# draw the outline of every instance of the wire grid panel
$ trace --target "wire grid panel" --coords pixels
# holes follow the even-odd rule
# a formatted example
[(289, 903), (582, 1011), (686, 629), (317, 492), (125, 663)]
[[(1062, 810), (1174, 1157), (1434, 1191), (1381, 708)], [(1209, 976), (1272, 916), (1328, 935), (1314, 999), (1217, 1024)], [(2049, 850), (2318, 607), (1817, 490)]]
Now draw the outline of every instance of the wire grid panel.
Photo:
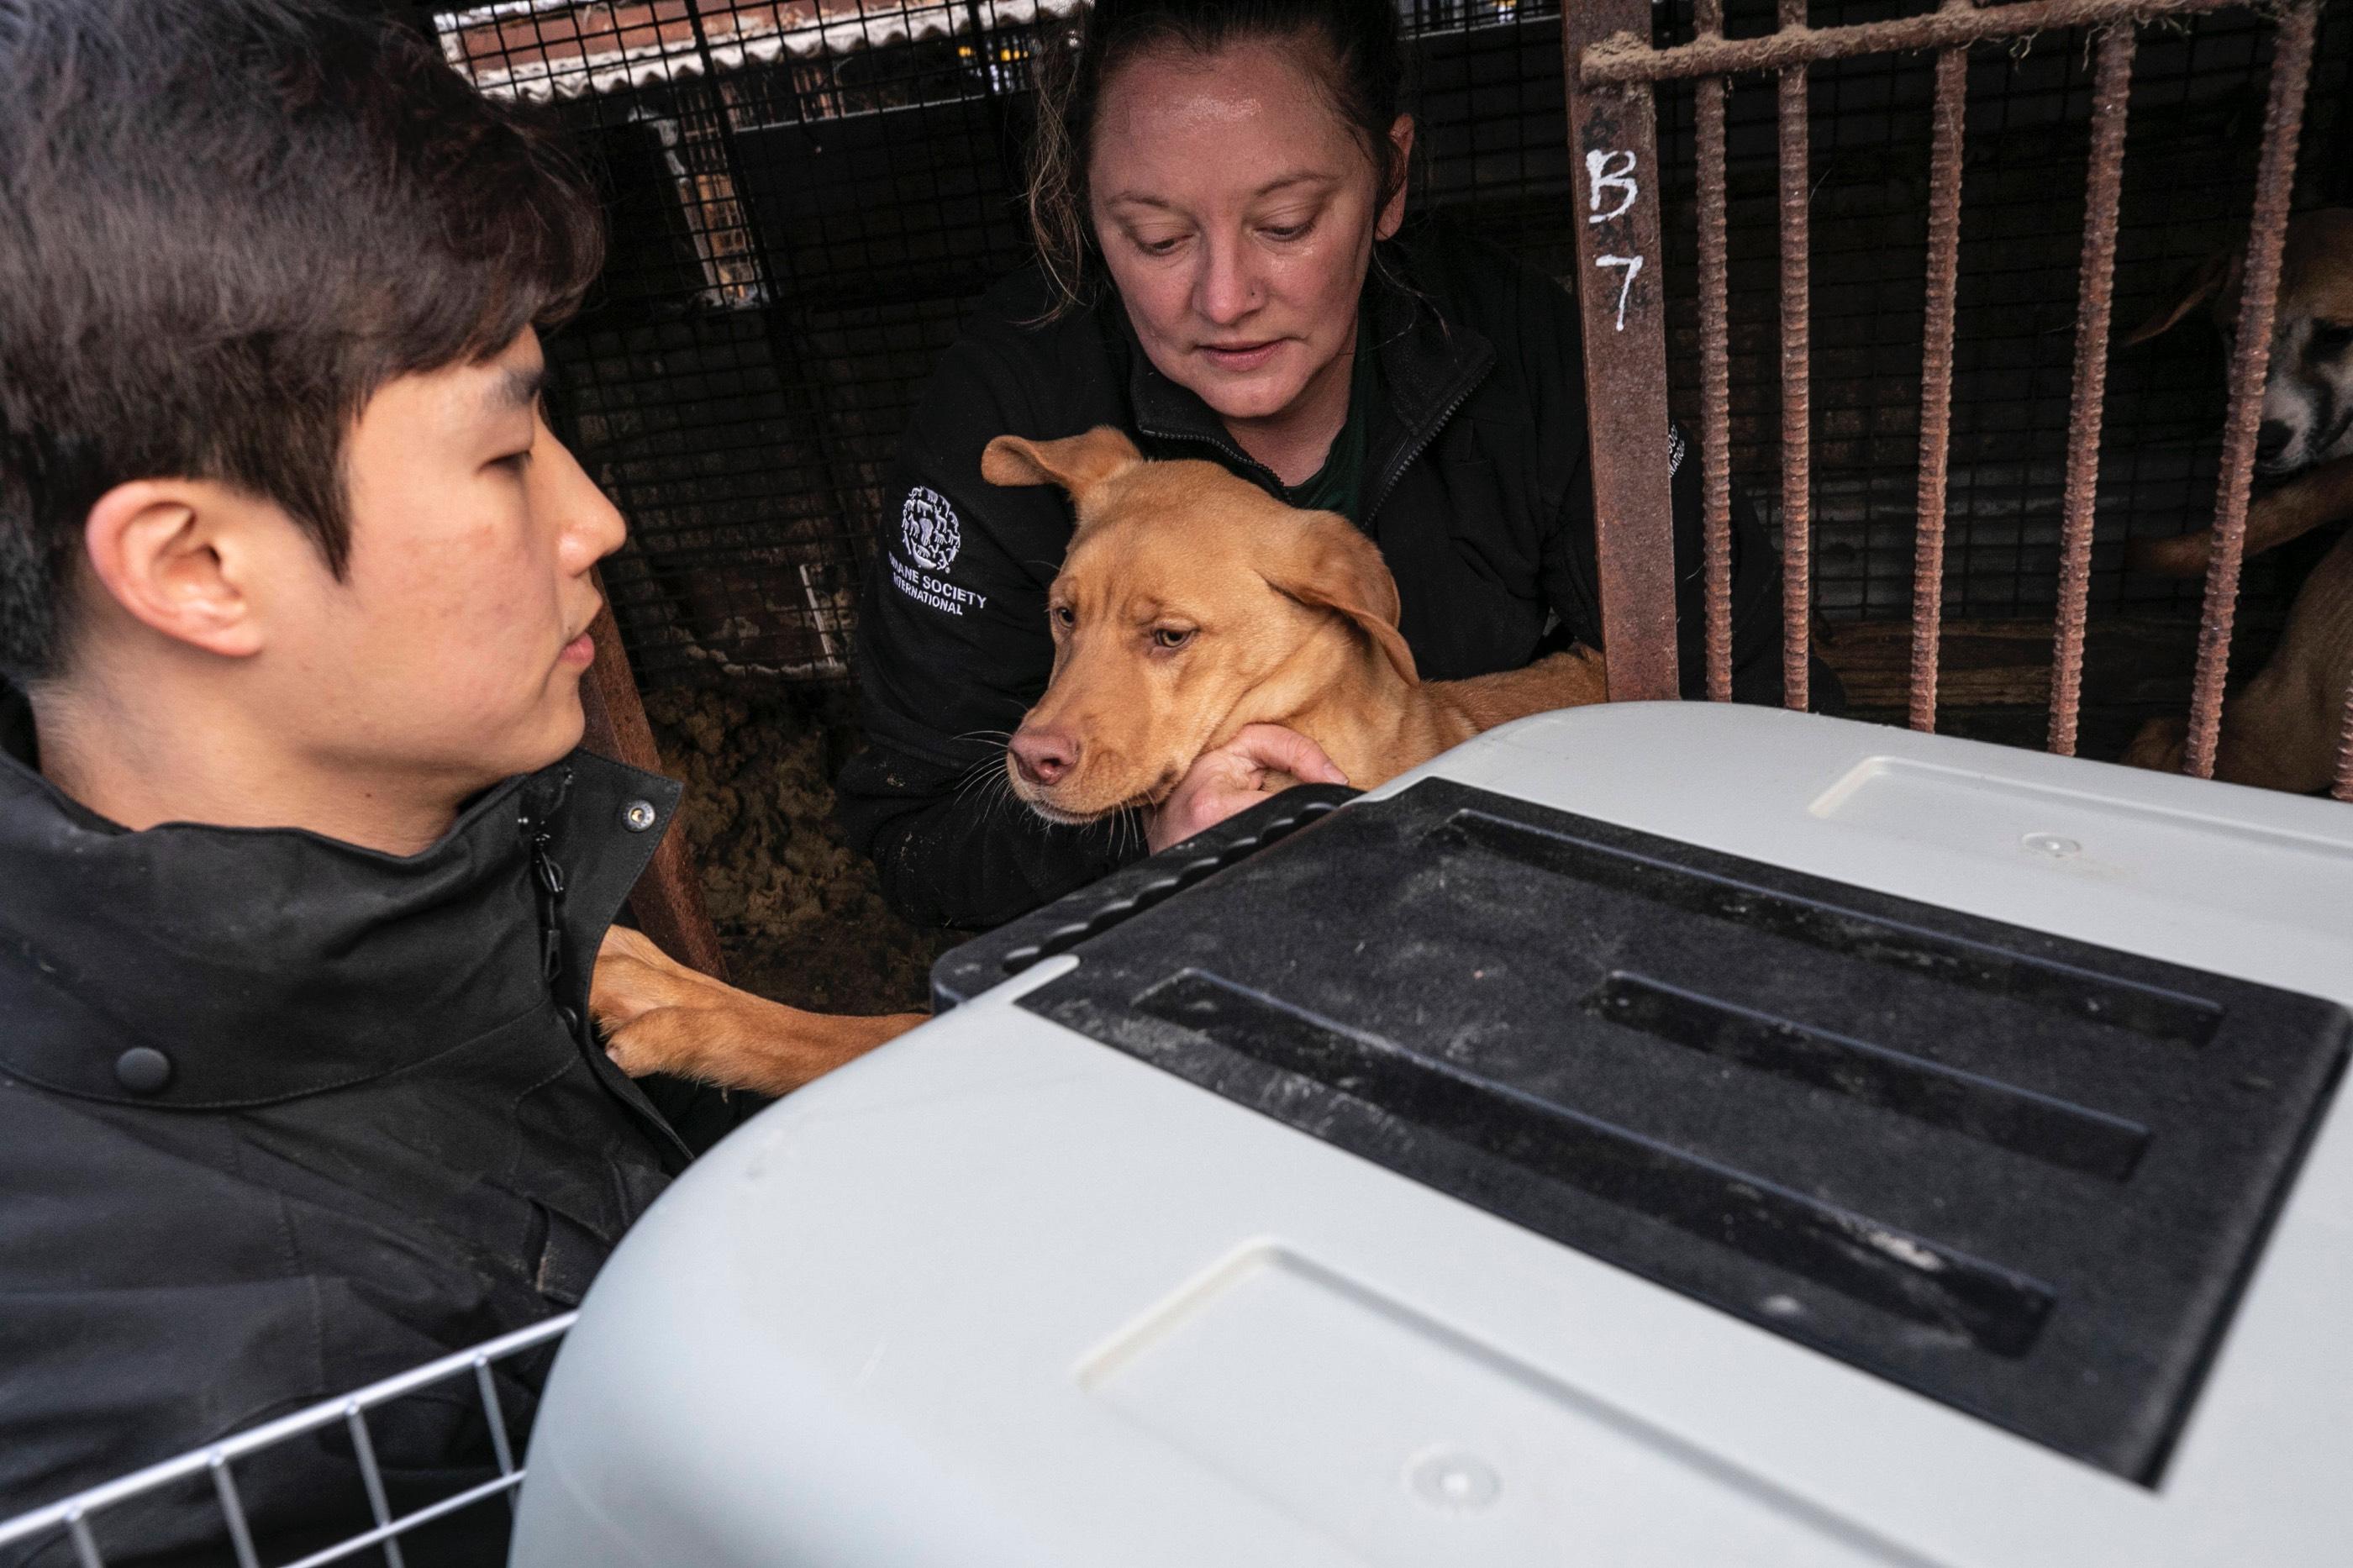
[(631, 519), (633, 542), (604, 574), (640, 679), (649, 688), (717, 674), (831, 681), (847, 676), (850, 626), (893, 451), (921, 388), (980, 291), (1027, 257), (1015, 200), (1034, 50), (1076, 3), (683, 0), (542, 3), (435, 15), (446, 53), (487, 89), (553, 102), (605, 184), (614, 218), (607, 273), (585, 316), (549, 345), (561, 372), (556, 417), (587, 468)]
[[(510, 1507), (523, 1477), (491, 1368), (557, 1340), (576, 1321), (577, 1313), (566, 1313), (449, 1355), (0, 1522), (0, 1547), (30, 1551), (69, 1541), (77, 1568), (105, 1568), (110, 1549), (118, 1556), (136, 1559), (156, 1549), (153, 1544), (110, 1537), (106, 1527), (114, 1511), (205, 1478), (216, 1499), (222, 1523), (209, 1548), (230, 1547), (239, 1568), (265, 1568), (237, 1481), (237, 1465), (266, 1460), (272, 1450), (316, 1433), (340, 1427), (352, 1446), (354, 1471), (374, 1521), (373, 1526), (275, 1568), (314, 1568), (348, 1560), (379, 1560), (392, 1568), (406, 1568), (400, 1539), (460, 1510), (504, 1496)], [(371, 1436), (368, 1414), (440, 1384), (470, 1380), (490, 1436), (498, 1473), (490, 1479), (395, 1516)]]

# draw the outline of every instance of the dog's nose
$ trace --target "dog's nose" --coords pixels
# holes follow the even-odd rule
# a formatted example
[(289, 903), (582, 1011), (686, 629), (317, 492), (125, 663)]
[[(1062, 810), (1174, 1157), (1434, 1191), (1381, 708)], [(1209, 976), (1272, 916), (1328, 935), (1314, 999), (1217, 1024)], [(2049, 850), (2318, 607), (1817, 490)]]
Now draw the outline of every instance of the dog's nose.
[(1076, 763), (1079, 748), (1075, 738), (1050, 731), (1024, 728), (1016, 733), (1009, 745), (1015, 766), (1026, 783), (1050, 787), (1067, 773)]
[(2288, 425), (2280, 421), (2264, 421), (2260, 425), (2256, 437), (2256, 455), (2259, 460), (2269, 461), (2277, 458), (2288, 446), (2293, 438), (2294, 432)]

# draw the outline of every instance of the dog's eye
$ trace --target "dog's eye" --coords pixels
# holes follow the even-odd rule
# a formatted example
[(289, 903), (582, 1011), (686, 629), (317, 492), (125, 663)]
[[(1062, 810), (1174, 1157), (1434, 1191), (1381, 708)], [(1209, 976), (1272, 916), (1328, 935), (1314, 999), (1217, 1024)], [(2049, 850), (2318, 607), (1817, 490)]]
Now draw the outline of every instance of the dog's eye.
[(1055, 624), (1065, 630), (1075, 627), (1075, 611), (1070, 605), (1056, 605), (1051, 608), (1050, 615)]
[(2315, 322), (2310, 342), (2315, 351), (2334, 354), (2353, 345), (2353, 322)]
[(1184, 629), (1163, 627), (1155, 630), (1152, 635), (1155, 646), (1166, 650), (1173, 650), (1186, 646), (1195, 635), (1195, 630), (1191, 628)]

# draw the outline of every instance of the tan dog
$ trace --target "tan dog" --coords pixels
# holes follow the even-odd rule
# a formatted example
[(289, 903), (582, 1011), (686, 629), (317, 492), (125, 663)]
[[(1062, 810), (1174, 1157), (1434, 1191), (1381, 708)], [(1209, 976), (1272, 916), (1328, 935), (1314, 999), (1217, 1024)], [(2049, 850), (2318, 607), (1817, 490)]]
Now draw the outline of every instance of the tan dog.
[(1338, 514), (1294, 510), (1210, 461), (1145, 461), (1124, 435), (1105, 426), (1079, 437), (1041, 442), (1000, 436), (983, 453), (982, 475), (999, 486), (1060, 484), (1075, 500), (1078, 528), (1048, 598), (1056, 657), (1049, 687), (1011, 740), (1006, 766), (1016, 794), (1049, 821), (1081, 824), (1164, 800), (1198, 758), (1252, 723), (1282, 724), (1316, 742), (1356, 787), (1373, 787), (1486, 729), (1525, 714), (1606, 700), (1601, 658), (1585, 648), (1553, 656), (1524, 669), (1455, 682), (1422, 682), (1398, 626), (1400, 606), (1395, 582), (1372, 542)]
[[(2353, 209), (2327, 209), (2295, 219), (2285, 238), (2272, 350), (2257, 444), (2257, 474), (2284, 482), (2251, 501), (2243, 542), (2248, 559), (2329, 522), (2353, 516)], [(2231, 782), (2303, 792), (2323, 789), (2331, 780), (2353, 666), (2353, 533), (2347, 534), (2317, 565), (2297, 594), (2280, 645), (2262, 674), (2225, 703), (2214, 776)], [(2126, 341), (2136, 343), (2166, 331), (2209, 299), (2227, 342), (2240, 304), (2239, 259), (2211, 262), (2169, 307)], [(2168, 575), (2202, 575), (2211, 556), (2211, 529), (2174, 539), (2137, 542), (2127, 551), (2132, 565)], [(2147, 723), (2122, 759), (2132, 765), (2178, 770), (2184, 753), (2187, 721), (2169, 717)]]
[(609, 931), (601, 948), (592, 982), (591, 1010), (605, 1035), (609, 1056), (632, 1077), (661, 1072), (772, 1096), (783, 1095), (927, 1020), (924, 1014), (849, 1016), (814, 1014), (754, 996), (679, 963), (637, 931), (617, 926)]
[[(2346, 715), (2348, 683), (2353, 685), (2353, 532), (2347, 533), (2320, 563), (2297, 594), (2280, 643), (2266, 667), (2244, 689), (2226, 699), (2213, 775), (2227, 782), (2305, 793), (2329, 787)], [(2130, 765), (2179, 772), (2184, 761), (2188, 724), (2185, 718), (2152, 719), (2143, 727), (2121, 760)]]

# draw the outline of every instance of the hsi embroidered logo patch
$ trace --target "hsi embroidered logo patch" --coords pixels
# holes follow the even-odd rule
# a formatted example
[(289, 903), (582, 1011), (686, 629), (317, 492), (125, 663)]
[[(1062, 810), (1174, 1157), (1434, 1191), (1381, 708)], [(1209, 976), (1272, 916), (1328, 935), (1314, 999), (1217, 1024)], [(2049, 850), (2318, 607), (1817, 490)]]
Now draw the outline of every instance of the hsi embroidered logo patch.
[(1668, 440), (1669, 470), (1671, 479), (1678, 472), (1688, 449), (1686, 440), (1679, 427), (1671, 421)]
[(960, 616), (968, 608), (985, 607), (988, 596), (958, 586), (931, 574), (944, 573), (955, 560), (961, 546), (960, 521), (947, 498), (924, 486), (911, 489), (902, 510), (902, 540), (905, 562), (892, 557), (888, 563), (895, 587), (912, 598), (941, 612)]
[(927, 487), (918, 486), (911, 489), (902, 510), (902, 540), (907, 557), (916, 567), (933, 572), (945, 571), (953, 563), (960, 547), (960, 521), (947, 499)]

